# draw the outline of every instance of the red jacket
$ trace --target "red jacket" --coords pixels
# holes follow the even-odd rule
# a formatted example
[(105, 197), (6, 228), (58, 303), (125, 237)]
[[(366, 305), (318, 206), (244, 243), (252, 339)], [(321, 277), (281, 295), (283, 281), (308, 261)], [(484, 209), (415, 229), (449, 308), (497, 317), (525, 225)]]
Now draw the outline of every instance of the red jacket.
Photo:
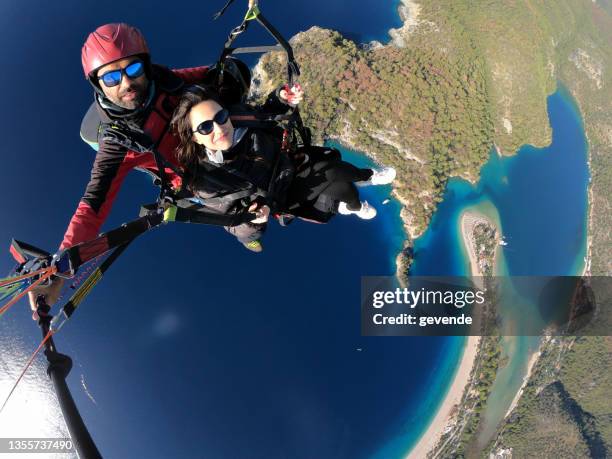
[[(134, 168), (146, 169), (160, 175), (152, 153), (141, 153), (132, 151), (112, 140), (105, 139), (100, 128), (101, 123), (115, 122), (112, 116), (96, 101), (90, 108), (85, 117), (81, 129), (81, 135), (86, 142), (99, 146), (91, 172), (91, 177), (84, 194), (69, 224), (60, 247), (62, 249), (93, 239), (99, 234), (102, 225), (109, 214), (116, 196), (127, 173)], [(201, 82), (208, 71), (208, 67), (200, 67), (170, 71), (162, 67), (154, 66), (155, 93), (146, 116), (127, 118), (128, 123), (124, 125), (142, 129), (157, 145), (157, 149), (167, 162), (177, 166), (175, 149), (179, 141), (169, 130), (169, 124), (173, 111), (177, 104), (182, 86)], [(170, 169), (166, 168), (165, 173), (174, 188), (181, 187), (181, 178)]]

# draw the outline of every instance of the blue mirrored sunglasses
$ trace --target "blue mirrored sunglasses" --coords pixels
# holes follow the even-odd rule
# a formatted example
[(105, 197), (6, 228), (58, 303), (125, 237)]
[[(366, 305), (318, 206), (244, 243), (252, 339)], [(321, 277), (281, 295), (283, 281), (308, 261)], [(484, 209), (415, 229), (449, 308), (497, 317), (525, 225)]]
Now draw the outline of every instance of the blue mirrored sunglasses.
[(218, 126), (225, 124), (228, 120), (230, 114), (227, 109), (222, 109), (214, 115), (213, 119), (204, 121), (198, 125), (196, 129), (193, 133), (197, 132), (203, 135), (207, 135), (213, 132), (215, 122)]
[(98, 77), (103, 83), (107, 87), (112, 87), (117, 86), (121, 81), (124, 73), (128, 78), (133, 79), (140, 77), (144, 74), (144, 63), (140, 60), (136, 60), (126, 66), (125, 68), (109, 71)]

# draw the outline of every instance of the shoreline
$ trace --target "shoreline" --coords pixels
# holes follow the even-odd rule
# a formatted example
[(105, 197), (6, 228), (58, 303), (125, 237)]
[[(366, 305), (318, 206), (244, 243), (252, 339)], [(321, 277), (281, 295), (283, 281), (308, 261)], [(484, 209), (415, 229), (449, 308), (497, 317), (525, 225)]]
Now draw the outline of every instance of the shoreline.
[[(486, 216), (473, 210), (466, 210), (459, 216), (463, 245), (468, 255), (471, 277), (478, 277), (474, 282), (479, 288), (484, 288), (483, 281), (483, 274), (476, 251), (476, 243), (473, 238), (474, 228), (479, 224), (483, 224), (497, 228), (499, 234), (499, 229), (497, 225)], [(496, 252), (493, 270), (496, 270), (498, 256)], [(499, 244), (501, 236), (498, 234), (495, 239), (496, 246)]]
[[(426, 457), (428, 453), (434, 449), (447, 429), (456, 422), (456, 415), (466, 388), (470, 384), (471, 374), (477, 359), (481, 336), (468, 336), (464, 343), (462, 355), (446, 394), (429, 424), (406, 456), (407, 459), (420, 459)], [(398, 9), (398, 13), (404, 24), (399, 28), (389, 30), (390, 39), (389, 45), (401, 47), (405, 45), (405, 38), (418, 26), (419, 20), (420, 6), (415, 0), (400, 0)], [(489, 220), (480, 215), (467, 211), (460, 217), (462, 240), (468, 254), (470, 265), (470, 272), (472, 277), (482, 277), (482, 273), (479, 267), (472, 231), (477, 222), (484, 221), (489, 224)], [(421, 234), (411, 225), (407, 214), (402, 212), (401, 217), (407, 237), (406, 243), (408, 244)], [(401, 199), (394, 188), (393, 195), (405, 209), (409, 203)], [(396, 275), (400, 275), (400, 264), (396, 263), (397, 270)], [(466, 217), (472, 217), (467, 226)]]
[(468, 210), (463, 212), (459, 218), (460, 222), (463, 245), (467, 251), (470, 265), (470, 272), (472, 276), (482, 276), (479, 265), (476, 251), (475, 242), (473, 239), (473, 231), (476, 225), (481, 222), (488, 223), (486, 219), (478, 214), (475, 213)]
[(418, 441), (412, 448), (405, 459), (420, 459), (425, 458), (430, 451), (437, 445), (441, 437), (445, 432), (449, 426), (455, 423), (455, 416), (457, 409), (461, 402), (465, 388), (469, 382), (471, 373), (477, 356), (481, 337), (479, 336), (468, 336), (466, 341), (461, 359), (454, 376), (452, 384), (450, 385), (445, 397), (428, 427), (420, 437)]
[[(461, 358), (447, 392), (427, 427), (405, 457), (409, 459), (417, 459), (424, 458), (438, 446), (444, 433), (457, 422), (457, 412), (460, 408), (464, 392), (470, 387), (472, 371), (477, 360), (481, 336), (468, 336), (464, 344)], [(474, 211), (466, 210), (460, 215), (460, 222), (462, 241), (468, 257), (471, 276), (481, 278), (474, 283), (479, 289), (484, 287), (483, 274), (479, 264), (477, 249), (474, 239), (474, 228), (479, 222), (497, 227), (498, 233), (495, 241), (497, 245), (501, 237), (501, 229), (486, 216)], [(419, 26), (419, 15), (421, 7), (416, 0), (399, 0), (398, 13), (403, 23), (401, 27), (389, 29), (390, 40), (384, 46), (404, 47), (408, 36)], [(591, 276), (593, 213), (594, 215), (593, 185), (591, 176), (589, 180), (587, 196), (586, 249), (581, 276)], [(527, 361), (527, 370), (520, 388), (515, 395), (504, 417), (505, 420), (516, 407), (541, 355), (542, 342)], [(394, 187), (393, 195), (400, 203), (402, 207), (401, 218), (407, 238), (404, 247), (420, 235), (410, 222), (405, 210), (410, 204), (398, 194)], [(500, 248), (497, 247), (493, 261), (493, 273), (497, 272), (497, 266)], [(591, 159), (591, 149), (587, 148), (588, 174), (592, 174)], [(350, 134), (346, 132), (339, 140), (351, 144)], [(507, 156), (494, 143), (494, 150), (499, 157)], [(396, 278), (400, 273), (399, 253), (396, 264)], [(465, 178), (473, 185), (477, 179)], [(588, 146), (591, 143), (585, 130)], [(374, 155), (367, 155), (375, 160)]]
[(538, 360), (541, 355), (541, 344), (539, 347), (530, 357), (527, 364), (527, 370), (523, 378), (521, 386), (517, 392), (504, 416), (504, 420), (509, 416), (516, 407), (524, 391), (525, 387), (530, 379), (533, 371), (534, 366)]
[(406, 38), (410, 33), (416, 29), (420, 22), (418, 18), (420, 14), (421, 6), (415, 0), (400, 0), (398, 7), (398, 14), (403, 24), (397, 28), (391, 28), (388, 32), (390, 39), (389, 44), (398, 47), (404, 47)]
[[(481, 336), (468, 336), (464, 345), (464, 350), (453, 379), (446, 394), (435, 415), (417, 442), (406, 457), (408, 459), (418, 459), (426, 457), (428, 453), (438, 445), (442, 436), (456, 421), (456, 415), (466, 388), (470, 384), (471, 374), (478, 355), (478, 351), (481, 340)], [(473, 211), (467, 210), (460, 217), (462, 240), (468, 254), (470, 262), (470, 277), (483, 277), (479, 266), (473, 239), (473, 230), (476, 224), (483, 222), (490, 225), (492, 224), (486, 217)]]
[[(414, 31), (419, 25), (421, 21), (419, 18), (421, 7), (417, 0), (399, 0), (397, 7), (397, 13), (400, 18), (402, 25), (397, 28), (391, 28), (388, 30), (389, 40), (385, 43), (378, 43), (382, 47), (405, 47), (405, 41)], [(396, 187), (392, 183), (392, 197), (401, 203), (400, 217), (403, 223), (403, 227), (406, 234), (406, 241), (402, 250), (398, 255), (399, 257), (408, 246), (412, 246), (412, 242), (417, 238), (422, 235), (426, 228), (419, 229), (410, 221), (410, 217), (407, 210), (410, 206), (410, 202), (399, 194)], [(374, 152), (365, 150), (353, 140), (353, 136), (347, 124), (343, 132), (337, 136), (330, 137), (328, 140), (335, 141), (352, 150), (360, 152), (368, 157), (375, 162), (380, 163)], [(398, 264), (396, 267), (396, 276), (399, 279), (401, 268)]]
[[(584, 130), (585, 136), (587, 143), (587, 162), (589, 174), (587, 197), (587, 212), (586, 235), (586, 246), (585, 251), (584, 264), (581, 275), (583, 277), (587, 276), (588, 277), (592, 276), (591, 269), (593, 241), (593, 223), (595, 208), (593, 190), (593, 174), (591, 152), (591, 143), (585, 125)], [(582, 118), (584, 112), (580, 107), (579, 99), (574, 93), (572, 96), (577, 103), (580, 115)]]

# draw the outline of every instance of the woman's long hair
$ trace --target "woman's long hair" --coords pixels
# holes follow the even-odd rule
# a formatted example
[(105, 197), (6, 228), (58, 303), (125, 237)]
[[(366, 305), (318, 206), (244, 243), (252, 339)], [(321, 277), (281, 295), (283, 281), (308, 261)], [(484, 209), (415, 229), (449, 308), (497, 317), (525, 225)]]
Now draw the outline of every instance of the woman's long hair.
[(193, 176), (197, 168), (199, 153), (203, 147), (194, 141), (193, 136), (193, 131), (189, 117), (189, 113), (193, 107), (204, 101), (212, 100), (221, 105), (220, 98), (213, 88), (206, 86), (194, 85), (186, 88), (182, 95), (174, 112), (171, 122), (171, 126), (173, 130), (177, 135), (179, 139), (179, 144), (176, 149), (178, 162), (188, 176)]

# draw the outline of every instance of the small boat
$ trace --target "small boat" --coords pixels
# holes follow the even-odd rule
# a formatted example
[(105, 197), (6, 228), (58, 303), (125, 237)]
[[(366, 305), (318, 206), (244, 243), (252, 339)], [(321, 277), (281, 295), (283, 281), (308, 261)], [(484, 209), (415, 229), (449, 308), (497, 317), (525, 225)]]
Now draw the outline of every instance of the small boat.
[(390, 201), (390, 199), (386, 199), (381, 203), (384, 205), (388, 204)]

